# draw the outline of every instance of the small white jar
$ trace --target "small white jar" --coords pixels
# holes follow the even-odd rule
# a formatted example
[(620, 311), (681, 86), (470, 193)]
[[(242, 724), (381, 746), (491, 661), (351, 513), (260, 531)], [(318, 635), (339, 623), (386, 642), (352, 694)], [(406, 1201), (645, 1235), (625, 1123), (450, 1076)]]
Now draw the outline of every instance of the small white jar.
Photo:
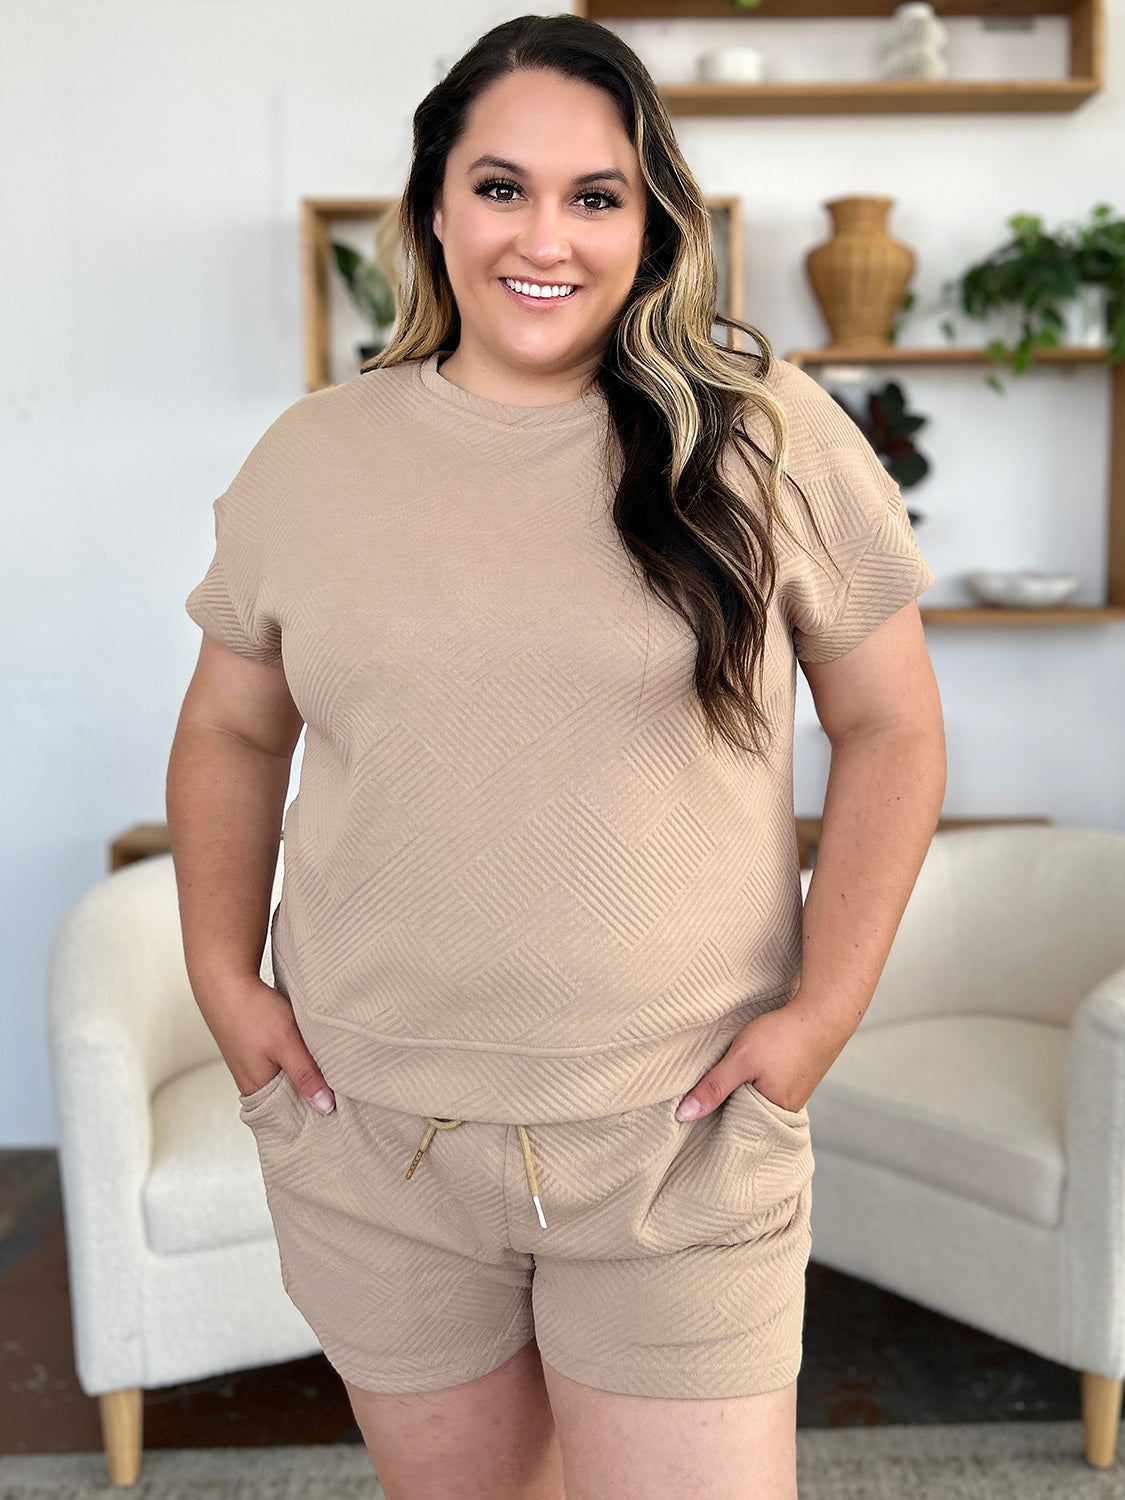
[(759, 49), (741, 45), (731, 45), (710, 50), (699, 55), (698, 62), (698, 76), (701, 81), (727, 83), (761, 82), (764, 78), (764, 61), (762, 53)]

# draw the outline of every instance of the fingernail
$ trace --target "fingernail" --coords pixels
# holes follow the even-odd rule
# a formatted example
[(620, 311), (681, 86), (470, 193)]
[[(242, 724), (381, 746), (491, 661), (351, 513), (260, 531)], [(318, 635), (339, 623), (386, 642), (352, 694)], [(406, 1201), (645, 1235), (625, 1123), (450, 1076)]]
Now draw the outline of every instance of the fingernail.
[(311, 1102), (318, 1111), (324, 1114), (331, 1112), (335, 1107), (335, 1100), (331, 1091), (327, 1088), (321, 1088), (312, 1098)]
[(703, 1106), (697, 1098), (689, 1097), (682, 1101), (676, 1112), (676, 1118), (682, 1121), (696, 1118), (703, 1113)]

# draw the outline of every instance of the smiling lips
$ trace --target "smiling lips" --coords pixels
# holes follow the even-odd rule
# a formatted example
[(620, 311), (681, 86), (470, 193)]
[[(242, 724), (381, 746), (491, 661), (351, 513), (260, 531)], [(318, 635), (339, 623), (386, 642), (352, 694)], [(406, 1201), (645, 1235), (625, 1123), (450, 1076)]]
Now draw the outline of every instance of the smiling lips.
[(501, 277), (500, 282), (516, 299), (526, 306), (534, 305), (539, 306), (549, 305), (570, 299), (579, 288), (574, 284), (544, 284)]

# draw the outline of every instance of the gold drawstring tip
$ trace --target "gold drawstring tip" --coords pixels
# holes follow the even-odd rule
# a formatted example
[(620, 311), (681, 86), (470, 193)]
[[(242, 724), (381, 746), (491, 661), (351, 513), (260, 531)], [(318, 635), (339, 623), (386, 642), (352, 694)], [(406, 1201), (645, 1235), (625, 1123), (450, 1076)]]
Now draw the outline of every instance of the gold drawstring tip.
[(405, 1176), (408, 1181), (429, 1145), (438, 1127), (431, 1120), (424, 1135), (420, 1146)]
[(405, 1175), (405, 1179), (409, 1180), (423, 1156), (425, 1147), (416, 1152), (412, 1162)]
[(538, 1193), (532, 1195), (540, 1225), (543, 1229), (548, 1228), (540, 1200)]

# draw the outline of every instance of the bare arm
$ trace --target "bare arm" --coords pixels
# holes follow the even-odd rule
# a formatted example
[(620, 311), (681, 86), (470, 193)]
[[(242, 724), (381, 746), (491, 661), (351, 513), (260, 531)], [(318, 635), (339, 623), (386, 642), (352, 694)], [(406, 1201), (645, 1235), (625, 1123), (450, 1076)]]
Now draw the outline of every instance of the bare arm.
[(205, 634), (198, 663), (182, 707), (170, 755), (166, 786), (168, 825), (178, 887), (185, 956), (193, 993), (215, 994), (259, 973), (292, 756), (302, 726), (281, 670), (240, 657)]
[(788, 1006), (804, 1011), (822, 1033), (838, 1041), (837, 1053), (857, 1026), (871, 998), (940, 816), (946, 781), (944, 724), (938, 692), (916, 599), (882, 623), (856, 647), (830, 662), (802, 664), (820, 720), (833, 746), (821, 835), (804, 909), (801, 982)]
[(182, 706), (170, 754), (166, 783), (167, 820), (176, 875), (185, 960), (194, 996), (243, 1094), (251, 1092), (277, 1073), (270, 1060), (282, 1065), (308, 1100), (326, 1083), (299, 1035), (287, 1000), (260, 980), (260, 966), (268, 928), (270, 900), (292, 758), (303, 725), (282, 670), (242, 657), (204, 634), (199, 659)]

